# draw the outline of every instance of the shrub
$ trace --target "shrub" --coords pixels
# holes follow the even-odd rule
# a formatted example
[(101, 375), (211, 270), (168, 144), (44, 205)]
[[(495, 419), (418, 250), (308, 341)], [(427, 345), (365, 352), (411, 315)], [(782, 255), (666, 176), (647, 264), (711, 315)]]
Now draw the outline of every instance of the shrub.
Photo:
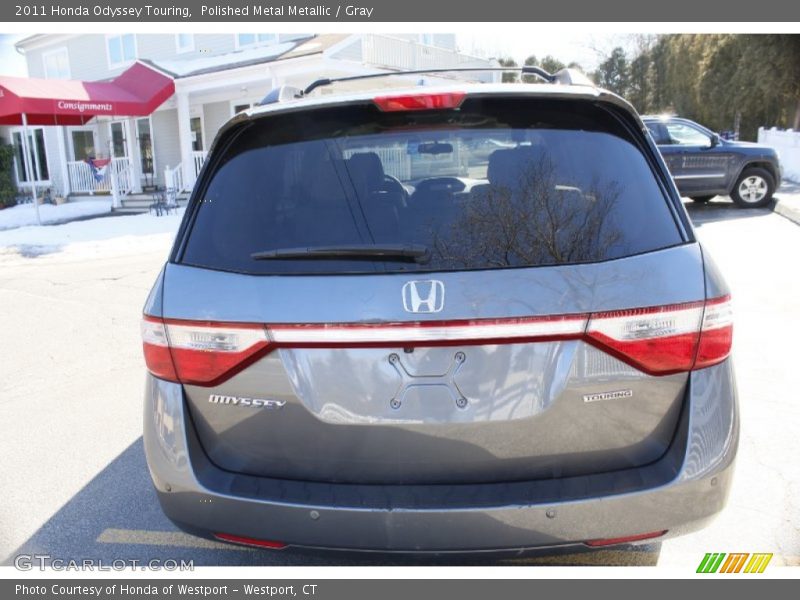
[(17, 190), (14, 181), (13, 171), (14, 159), (14, 147), (8, 144), (0, 143), (0, 206), (13, 206), (16, 202)]

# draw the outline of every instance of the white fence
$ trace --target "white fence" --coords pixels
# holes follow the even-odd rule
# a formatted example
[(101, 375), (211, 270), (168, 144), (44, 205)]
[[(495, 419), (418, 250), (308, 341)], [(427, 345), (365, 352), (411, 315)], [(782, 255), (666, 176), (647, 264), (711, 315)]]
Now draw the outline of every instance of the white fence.
[(128, 157), (113, 158), (109, 165), (97, 177), (89, 164), (85, 161), (71, 161), (67, 163), (68, 174), (71, 192), (78, 193), (110, 192), (112, 188), (111, 177), (115, 177), (118, 192), (123, 195), (131, 192), (133, 186), (132, 163)]
[(783, 173), (784, 179), (800, 183), (800, 131), (786, 130), (779, 130), (775, 128), (767, 129), (761, 127), (758, 132), (758, 143), (774, 147), (779, 152)]
[(343, 158), (348, 159), (355, 154), (366, 151), (373, 152), (377, 154), (381, 161), (385, 173), (402, 180), (408, 180), (411, 175), (411, 162), (405, 146), (396, 146), (396, 147), (360, 149), (348, 149), (343, 151)]

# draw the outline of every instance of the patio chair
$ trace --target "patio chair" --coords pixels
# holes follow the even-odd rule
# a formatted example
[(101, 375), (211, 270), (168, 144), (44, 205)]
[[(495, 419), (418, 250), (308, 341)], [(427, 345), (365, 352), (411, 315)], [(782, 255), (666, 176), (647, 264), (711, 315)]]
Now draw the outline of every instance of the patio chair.
[(148, 212), (151, 214), (155, 213), (156, 216), (160, 216), (165, 213), (167, 204), (166, 199), (166, 190), (162, 189), (158, 189), (152, 194), (153, 202), (149, 205)]
[(166, 189), (165, 194), (165, 202), (164, 209), (168, 215), (171, 210), (175, 214), (177, 214), (178, 205), (177, 198), (178, 192), (176, 188), (171, 187)]

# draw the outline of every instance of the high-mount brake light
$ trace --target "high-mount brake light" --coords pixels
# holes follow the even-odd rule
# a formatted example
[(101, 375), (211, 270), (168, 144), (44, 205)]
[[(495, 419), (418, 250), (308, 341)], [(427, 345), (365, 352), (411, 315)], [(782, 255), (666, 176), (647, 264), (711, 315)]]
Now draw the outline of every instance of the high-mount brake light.
[(141, 326), (146, 366), (157, 377), (186, 384), (210, 386), (225, 380), (276, 348), (386, 347), (503, 344), (568, 340), (583, 340), (650, 375), (664, 375), (708, 367), (723, 361), (730, 353), (732, 337), (732, 318), (729, 295), (706, 301), (595, 313), (513, 318), (385, 323), (377, 324), (349, 323), (312, 324), (251, 324), (163, 319), (145, 316)]
[(394, 112), (411, 111), (432, 110), (455, 109), (460, 107), (466, 96), (466, 92), (448, 92), (444, 93), (434, 93), (380, 96), (374, 98), (373, 101), (380, 110), (384, 112)]

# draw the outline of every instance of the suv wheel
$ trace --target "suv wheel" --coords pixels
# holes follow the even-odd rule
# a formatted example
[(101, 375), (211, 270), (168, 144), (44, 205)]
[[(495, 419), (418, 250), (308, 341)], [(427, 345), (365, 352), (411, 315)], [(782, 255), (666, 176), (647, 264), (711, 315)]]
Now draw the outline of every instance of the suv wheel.
[(701, 203), (705, 203), (709, 201), (716, 196), (712, 195), (706, 195), (704, 196), (695, 196), (691, 197), (691, 200), (695, 202)]
[(744, 169), (737, 181), (731, 193), (731, 197), (738, 206), (745, 208), (756, 208), (766, 206), (770, 201), (774, 192), (775, 186), (774, 180), (771, 174), (763, 168), (751, 167)]

